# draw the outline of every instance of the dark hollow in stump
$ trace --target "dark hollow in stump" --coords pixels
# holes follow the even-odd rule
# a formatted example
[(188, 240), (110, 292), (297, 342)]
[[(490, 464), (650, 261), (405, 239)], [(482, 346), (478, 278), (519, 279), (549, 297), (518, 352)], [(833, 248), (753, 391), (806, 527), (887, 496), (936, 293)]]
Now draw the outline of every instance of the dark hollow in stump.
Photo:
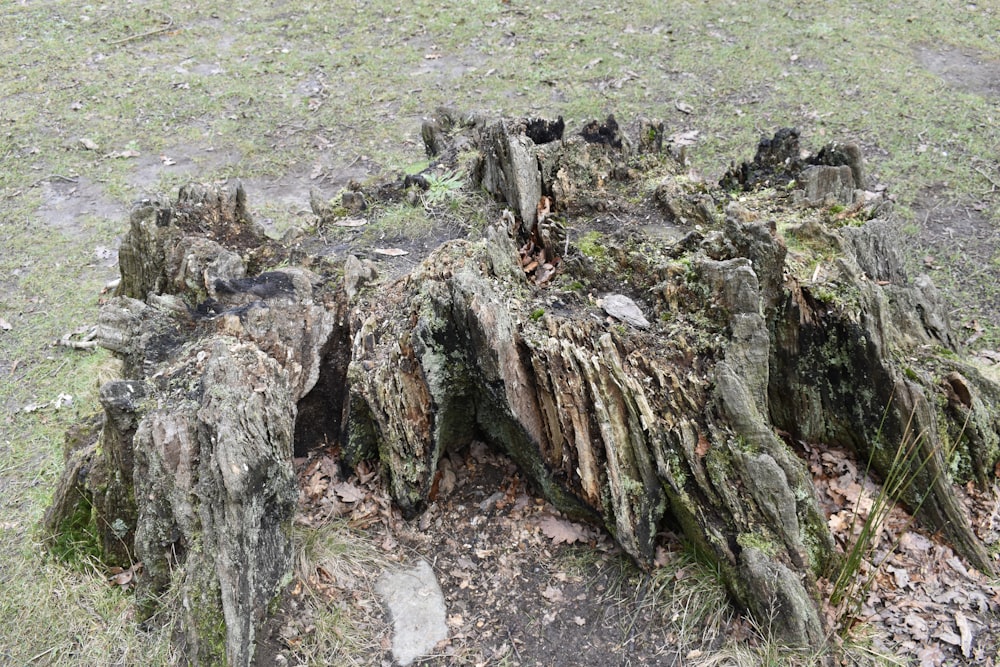
[[(513, 209), (474, 237), (448, 240), (408, 271), (375, 271), (362, 246), (334, 255), (320, 233), (283, 245), (267, 239), (247, 214), (242, 188), (187, 186), (175, 202), (147, 201), (135, 209), (121, 250), (121, 292), (100, 311), (100, 342), (123, 362), (122, 377), (101, 388), (104, 417), (99, 433), (68, 452), (67, 470), (45, 523), (54, 535), (76, 519), (85, 499), (99, 512), (109, 559), (138, 558), (146, 566), (137, 593), (149, 612), (166, 603), (181, 621), (180, 645), (193, 663), (252, 664), (258, 630), (292, 570), (289, 531), (297, 496), (291, 456), (339, 442), (347, 465), (376, 457), (387, 471), (392, 495), (406, 515), (418, 514), (428, 501), (442, 453), (479, 437), (510, 456), (544, 495), (567, 515), (603, 526), (638, 563), (651, 568), (659, 533), (671, 526), (717, 564), (734, 599), (791, 644), (820, 645), (826, 635), (817, 580), (829, 576), (839, 561), (807, 469), (790, 444), (796, 440), (848, 446), (885, 476), (899, 441), (919, 432), (922, 463), (902, 500), (981, 570), (993, 565), (952, 491), (955, 483), (991, 484), (1000, 454), (999, 388), (964, 359), (930, 282), (905, 275), (888, 222), (844, 187), (862, 175), (858, 150), (837, 145), (798, 165), (773, 157), (792, 143), (798, 160), (797, 133), (783, 132), (727, 177), (726, 186), (748, 188), (740, 204), (725, 191), (679, 177), (658, 121), (640, 121), (636, 142), (611, 118), (568, 135), (560, 121), (469, 118), (424, 128), (429, 153), (456, 156), (455, 144), (479, 152), (470, 180)], [(835, 169), (800, 191), (753, 189), (770, 178), (793, 184), (791, 169)], [(367, 202), (403, 201), (403, 183), (384, 183), (362, 194)], [(838, 219), (816, 201), (840, 200), (855, 217)]]

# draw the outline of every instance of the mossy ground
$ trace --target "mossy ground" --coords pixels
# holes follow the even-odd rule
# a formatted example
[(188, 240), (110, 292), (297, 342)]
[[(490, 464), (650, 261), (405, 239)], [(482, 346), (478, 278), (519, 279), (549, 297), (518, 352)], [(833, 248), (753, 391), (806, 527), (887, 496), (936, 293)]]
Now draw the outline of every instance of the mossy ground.
[[(984, 327), (978, 343), (996, 346), (997, 265), (999, 110), (1000, 85), (987, 75), (1000, 59), (997, 9), (988, 3), (946, 2), (794, 4), (682, 3), (666, 11), (656, 3), (530, 5), (500, 2), (220, 3), (153, 1), (137, 4), (54, 1), (4, 4), (0, 11), (0, 314), (0, 333), (0, 488), (3, 492), (0, 554), (6, 564), (0, 601), (0, 662), (65, 664), (156, 663), (166, 659), (166, 635), (137, 636), (130, 630), (131, 602), (94, 571), (68, 569), (45, 556), (36, 529), (62, 465), (62, 432), (96, 407), (94, 376), (105, 355), (52, 346), (52, 341), (84, 324), (94, 324), (99, 290), (116, 272), (106, 253), (116, 247), (130, 202), (154, 192), (172, 193), (184, 181), (240, 177), (248, 183), (252, 207), (277, 230), (302, 224), (311, 186), (333, 197), (347, 181), (411, 165), (422, 157), (420, 118), (441, 103), (513, 114), (564, 115), (570, 128), (612, 112), (625, 123), (640, 115), (662, 118), (671, 132), (698, 129), (700, 142), (687, 150), (692, 166), (713, 179), (734, 159), (750, 158), (756, 139), (782, 125), (798, 125), (808, 146), (830, 139), (858, 139), (867, 157), (870, 176), (897, 194), (917, 269), (928, 270), (951, 294), (958, 322)], [(71, 405), (53, 406), (60, 393), (74, 397)]]

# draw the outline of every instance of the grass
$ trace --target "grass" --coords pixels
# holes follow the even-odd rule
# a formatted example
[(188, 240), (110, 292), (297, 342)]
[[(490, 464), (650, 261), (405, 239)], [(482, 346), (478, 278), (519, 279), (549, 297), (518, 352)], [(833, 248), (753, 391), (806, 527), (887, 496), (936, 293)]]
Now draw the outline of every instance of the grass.
[[(0, 277), (0, 315), (13, 329), (0, 332), (0, 483), (5, 517), (0, 536), (0, 556), (6, 564), (0, 596), (0, 663), (99, 664), (159, 661), (166, 653), (166, 636), (131, 633), (129, 602), (93, 569), (73, 569), (45, 559), (35, 530), (61, 468), (62, 431), (97, 406), (92, 377), (101, 355), (52, 347), (49, 342), (82, 324), (95, 322), (97, 292), (115, 273), (92, 258), (95, 246), (115, 247), (130, 202), (152, 193), (171, 192), (188, 179), (211, 180), (235, 176), (280, 188), (305, 185), (317, 165), (333, 179), (317, 183), (330, 197), (341, 187), (338, 174), (350, 165), (371, 174), (412, 164), (424, 155), (419, 135), (421, 117), (441, 104), (516, 114), (564, 115), (570, 129), (611, 112), (626, 124), (639, 115), (663, 118), (670, 132), (698, 128), (702, 139), (687, 151), (694, 168), (713, 178), (733, 159), (749, 158), (759, 137), (782, 125), (798, 125), (810, 147), (830, 139), (859, 138), (866, 153), (870, 173), (898, 194), (904, 212), (929, 185), (944, 182), (953, 201), (983, 201), (990, 225), (1000, 225), (1000, 202), (978, 169), (994, 174), (1000, 137), (995, 98), (955, 86), (916, 64), (915, 49), (931, 45), (979, 53), (987, 60), (1000, 58), (995, 32), (998, 12), (986, 3), (944, 2), (787, 4), (679, 3), (666, 14), (657, 3), (540, 5), (497, 2), (240, 3), (229, 5), (206, 2), (85, 3), (79, 0), (20, 0), (0, 6)], [(120, 215), (87, 219), (78, 207), (83, 177), (93, 183), (103, 202)], [(249, 204), (285, 228), (309, 202), (280, 204), (253, 198)], [(48, 182), (69, 193), (60, 226), (43, 221), (39, 211), (51, 197)], [(71, 408), (24, 413), (22, 406), (49, 401), (61, 392), (75, 396)], [(391, 216), (378, 233), (391, 238)], [(676, 109), (678, 100), (692, 106), (691, 115)], [(83, 148), (82, 137), (97, 143), (97, 151)], [(113, 157), (131, 150), (139, 157)]]
[(306, 630), (294, 643), (296, 658), (308, 665), (353, 665), (370, 664), (370, 656), (381, 651), (380, 640), (386, 629), (381, 606), (376, 599), (374, 584), (378, 576), (391, 563), (364, 535), (351, 530), (345, 523), (335, 522), (316, 528), (297, 527), (292, 535), (296, 555), (295, 576), (305, 590), (301, 596), (305, 610), (299, 614), (310, 621)]
[[(884, 523), (893, 509), (910, 495), (910, 488), (921, 476), (931, 459), (939, 453), (936, 449), (924, 454), (925, 432), (914, 432), (915, 411), (910, 416), (878, 492), (874, 496), (857, 532), (855, 528), (865, 499), (863, 495), (857, 501), (858, 507), (853, 516), (848, 532), (851, 538), (844, 561), (833, 584), (830, 605), (837, 610), (842, 632), (846, 634), (851, 628), (883, 562), (894, 549), (890, 550), (877, 562), (873, 558), (882, 535)], [(912, 508), (910, 522), (915, 518), (937, 479), (930, 480), (924, 493)], [(873, 447), (865, 472), (865, 478), (869, 477), (873, 460), (877, 447)], [(953, 450), (941, 453), (945, 461), (952, 461)], [(875, 438), (876, 443), (882, 439), (881, 426)], [(864, 563), (872, 565), (862, 574)], [(960, 433), (955, 442), (962, 440)], [(888, 412), (887, 405), (883, 420)]]
[(818, 667), (838, 658), (840, 664), (863, 666), (906, 665), (906, 659), (887, 654), (873, 645), (872, 639), (857, 631), (819, 650), (787, 647), (772, 637), (764, 619), (759, 623), (748, 617), (737, 618), (719, 574), (713, 567), (687, 548), (666, 554), (661, 566), (652, 573), (641, 572), (623, 555), (603, 555), (582, 547), (554, 562), (553, 567), (571, 574), (592, 578), (588, 586), (591, 590), (603, 590), (594, 586), (598, 581), (605, 582), (600, 604), (612, 611), (607, 616), (616, 622), (604, 631), (616, 633), (623, 645), (634, 639), (641, 618), (643, 628), (655, 627), (657, 638), (643, 638), (658, 643), (658, 655), (668, 664), (675, 659), (692, 667), (741, 667), (745, 665), (766, 665), (776, 667)]

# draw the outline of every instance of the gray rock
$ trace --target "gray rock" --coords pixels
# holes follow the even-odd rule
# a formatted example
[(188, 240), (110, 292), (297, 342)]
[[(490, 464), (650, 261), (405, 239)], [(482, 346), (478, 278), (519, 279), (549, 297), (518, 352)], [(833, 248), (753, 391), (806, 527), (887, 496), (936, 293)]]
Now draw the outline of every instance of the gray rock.
[(628, 297), (618, 294), (611, 294), (604, 297), (602, 301), (602, 307), (607, 314), (619, 320), (639, 329), (644, 329), (649, 328), (650, 324), (634, 301)]
[(432, 569), (426, 561), (420, 561), (416, 566), (408, 570), (383, 573), (376, 585), (376, 589), (387, 605), (393, 620), (394, 632), (392, 644), (393, 657), (401, 666), (405, 667), (418, 658), (428, 655), (438, 643), (448, 637), (444, 598)]

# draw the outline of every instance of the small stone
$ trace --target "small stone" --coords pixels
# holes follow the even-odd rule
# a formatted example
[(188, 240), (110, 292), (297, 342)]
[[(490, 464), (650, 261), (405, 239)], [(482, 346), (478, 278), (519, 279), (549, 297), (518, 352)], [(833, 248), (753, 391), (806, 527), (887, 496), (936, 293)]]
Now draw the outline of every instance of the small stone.
[(432, 652), (437, 644), (448, 637), (445, 603), (442, 592), (432, 569), (426, 561), (420, 561), (413, 569), (384, 573), (377, 583), (376, 589), (385, 601), (392, 616), (394, 631), (392, 642), (392, 652), (396, 662), (405, 667), (415, 660)]
[(619, 294), (611, 294), (604, 297), (602, 301), (602, 306), (604, 310), (608, 315), (639, 329), (644, 329), (649, 328), (650, 324), (634, 301), (629, 297)]

